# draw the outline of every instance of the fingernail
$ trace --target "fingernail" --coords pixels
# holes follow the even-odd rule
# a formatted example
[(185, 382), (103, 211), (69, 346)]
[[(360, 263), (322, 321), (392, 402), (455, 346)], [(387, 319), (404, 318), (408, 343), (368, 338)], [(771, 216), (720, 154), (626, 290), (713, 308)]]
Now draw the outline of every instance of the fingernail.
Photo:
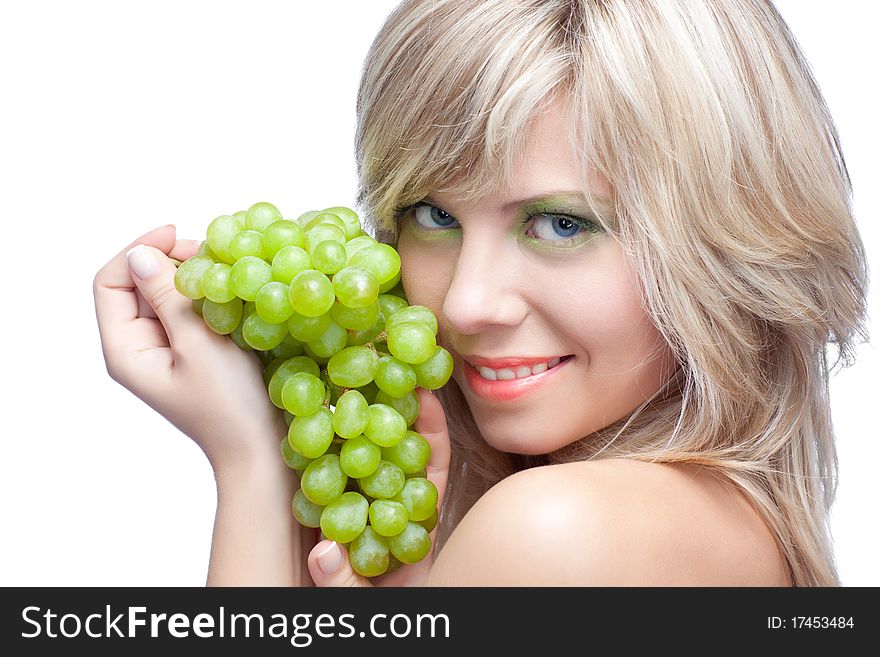
[(326, 548), (318, 554), (317, 559), (318, 564), (322, 572), (327, 575), (331, 575), (338, 570), (342, 562), (342, 554), (335, 540)]
[(142, 280), (147, 279), (159, 273), (160, 269), (160, 265), (158, 261), (148, 248), (142, 244), (138, 244), (126, 253), (130, 268), (135, 275)]

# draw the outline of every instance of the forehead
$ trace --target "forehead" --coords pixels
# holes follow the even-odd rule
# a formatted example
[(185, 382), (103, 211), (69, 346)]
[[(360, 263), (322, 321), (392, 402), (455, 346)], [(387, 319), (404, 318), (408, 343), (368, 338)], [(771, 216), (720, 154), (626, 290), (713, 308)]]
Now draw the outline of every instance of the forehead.
[(431, 191), (430, 197), (439, 203), (459, 208), (492, 206), (506, 211), (536, 197), (574, 193), (589, 196), (599, 205), (609, 205), (613, 191), (609, 180), (589, 164), (585, 176), (583, 160), (570, 130), (569, 116), (560, 104), (555, 103), (535, 116), (529, 124), (522, 147), (514, 161), (509, 176), (498, 184), (475, 195), (472, 191), (463, 193), (455, 185)]

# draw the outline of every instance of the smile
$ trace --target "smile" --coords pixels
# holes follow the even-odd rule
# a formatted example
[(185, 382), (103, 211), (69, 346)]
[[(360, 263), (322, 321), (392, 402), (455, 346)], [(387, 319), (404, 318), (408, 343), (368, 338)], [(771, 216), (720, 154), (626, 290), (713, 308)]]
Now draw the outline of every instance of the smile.
[(522, 364), (516, 367), (507, 367), (495, 369), (484, 366), (477, 366), (467, 361), (463, 361), (464, 377), (469, 388), (477, 396), (493, 402), (504, 402), (511, 401), (538, 389), (558, 379), (560, 373), (566, 370), (566, 365), (575, 360), (575, 356), (569, 355), (530, 365)]
[(540, 374), (559, 365), (563, 361), (573, 356), (565, 356), (563, 357), (556, 357), (547, 361), (528, 366), (524, 365), (513, 368), (507, 368), (495, 369), (483, 366), (479, 367), (465, 361), (467, 365), (475, 369), (483, 379), (490, 381), (507, 381), (515, 379), (523, 379)]

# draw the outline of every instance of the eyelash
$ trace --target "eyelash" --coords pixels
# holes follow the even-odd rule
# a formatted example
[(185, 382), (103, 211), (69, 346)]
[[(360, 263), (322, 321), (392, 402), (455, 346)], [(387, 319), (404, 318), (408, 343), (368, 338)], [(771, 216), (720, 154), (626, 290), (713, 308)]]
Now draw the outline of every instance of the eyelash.
[[(536, 218), (543, 217), (559, 217), (571, 220), (584, 230), (594, 233), (598, 233), (602, 230), (591, 220), (571, 214), (551, 212), (531, 212), (526, 215), (522, 222), (523, 225), (527, 224)], [(431, 207), (439, 210), (443, 209), (424, 201), (420, 201), (416, 203), (396, 209), (394, 214), (395, 220), (399, 223), (406, 214), (420, 207)], [(548, 240), (546, 241), (564, 242), (576, 239), (581, 234), (578, 233), (570, 237), (557, 240)], [(437, 230), (445, 230), (441, 228), (436, 229)], [(452, 230), (452, 228), (447, 228), (446, 230)]]

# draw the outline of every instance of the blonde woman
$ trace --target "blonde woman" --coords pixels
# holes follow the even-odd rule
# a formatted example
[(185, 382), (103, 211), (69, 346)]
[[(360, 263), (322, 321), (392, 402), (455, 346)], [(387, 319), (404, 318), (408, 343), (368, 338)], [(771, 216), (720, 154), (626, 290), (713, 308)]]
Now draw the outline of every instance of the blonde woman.
[[(767, 0), (413, 0), (402, 3), (382, 27), (367, 57), (359, 96), (357, 146), (362, 210), (373, 233), (400, 251), (408, 301), (430, 307), (441, 322), (439, 340), (455, 357), (453, 380), (434, 396), (420, 390), (423, 410), (416, 426), (433, 444), (429, 474), (444, 496), (433, 552), (426, 560), (370, 582), (351, 572), (342, 547), (295, 526), (286, 503), (295, 486), (277, 455), (277, 438), (284, 425), (266, 399), (257, 363), (229, 342), (212, 335), (170, 290), (173, 267), (164, 254), (185, 258), (195, 247), (163, 228), (137, 240), (148, 247), (115, 257), (96, 278), (96, 300), (109, 371), (199, 442), (218, 473), (219, 501), (208, 583), (324, 585), (649, 585), (823, 586), (838, 585), (827, 521), (836, 486), (836, 457), (826, 382), (836, 364), (849, 364), (857, 339), (865, 339), (866, 258), (850, 205), (850, 183), (832, 119), (792, 34)], [(146, 338), (124, 330), (125, 322), (156, 313), (175, 361), (136, 365)], [(244, 393), (194, 387), (211, 369), (244, 380)], [(829, 343), (837, 353), (833, 364), (825, 356)]]

